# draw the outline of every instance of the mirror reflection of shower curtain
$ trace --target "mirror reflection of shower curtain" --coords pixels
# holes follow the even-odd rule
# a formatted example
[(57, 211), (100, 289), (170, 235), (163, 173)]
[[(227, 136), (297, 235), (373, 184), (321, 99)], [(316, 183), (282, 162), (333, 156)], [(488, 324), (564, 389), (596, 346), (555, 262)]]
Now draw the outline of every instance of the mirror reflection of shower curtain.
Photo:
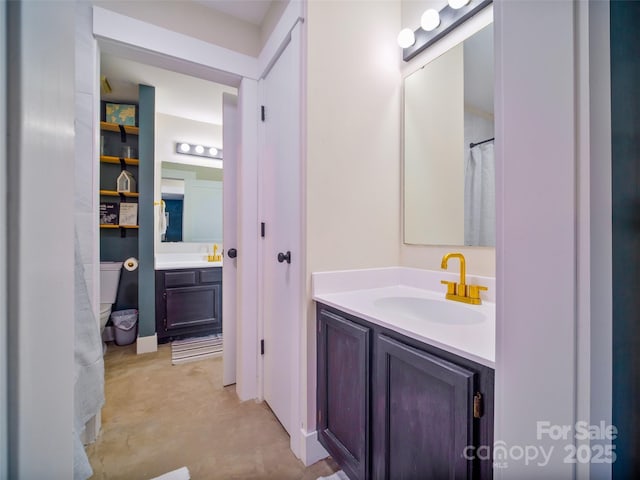
[(464, 200), (465, 220), (465, 245), (484, 246), (495, 246), (495, 171), (494, 146), (492, 142), (473, 147), (467, 156), (465, 170), (465, 196)]

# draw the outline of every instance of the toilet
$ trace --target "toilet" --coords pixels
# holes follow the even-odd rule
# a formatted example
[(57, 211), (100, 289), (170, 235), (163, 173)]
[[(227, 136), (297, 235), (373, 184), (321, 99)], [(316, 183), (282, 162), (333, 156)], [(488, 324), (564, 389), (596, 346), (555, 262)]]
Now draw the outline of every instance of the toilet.
[(100, 332), (103, 333), (106, 324), (110, 317), (113, 305), (116, 301), (122, 266), (124, 262), (100, 262)]

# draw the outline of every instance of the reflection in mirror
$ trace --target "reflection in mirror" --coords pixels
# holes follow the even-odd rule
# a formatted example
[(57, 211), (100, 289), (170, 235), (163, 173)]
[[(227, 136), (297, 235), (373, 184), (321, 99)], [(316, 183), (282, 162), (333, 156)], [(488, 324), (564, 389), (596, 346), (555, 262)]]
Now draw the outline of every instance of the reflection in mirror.
[(495, 166), (493, 152), (494, 122), (493, 93), (493, 27), (489, 25), (404, 79), (404, 243), (422, 245), (495, 246)]
[(166, 242), (189, 242), (222, 243), (222, 169), (204, 167), (166, 162), (162, 162), (161, 197), (164, 204), (164, 223), (161, 229), (161, 241)]

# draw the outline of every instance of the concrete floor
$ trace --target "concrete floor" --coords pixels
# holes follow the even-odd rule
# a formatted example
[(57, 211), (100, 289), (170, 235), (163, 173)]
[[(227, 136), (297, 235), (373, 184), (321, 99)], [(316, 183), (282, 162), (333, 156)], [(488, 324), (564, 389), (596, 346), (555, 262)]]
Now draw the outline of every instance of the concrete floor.
[(94, 473), (92, 479), (128, 479), (145, 480), (185, 466), (190, 470), (192, 480), (227, 479), (293, 479), (314, 480), (338, 470), (338, 466), (329, 458), (305, 468), (289, 449), (289, 438), (266, 404), (252, 401), (239, 402), (234, 387), (221, 387), (222, 358), (209, 359), (175, 366), (171, 365), (171, 349), (169, 344), (159, 346), (159, 352), (141, 355), (135, 355), (135, 345), (119, 347), (110, 343), (105, 358), (105, 405), (102, 411), (102, 430), (96, 442), (86, 448)]

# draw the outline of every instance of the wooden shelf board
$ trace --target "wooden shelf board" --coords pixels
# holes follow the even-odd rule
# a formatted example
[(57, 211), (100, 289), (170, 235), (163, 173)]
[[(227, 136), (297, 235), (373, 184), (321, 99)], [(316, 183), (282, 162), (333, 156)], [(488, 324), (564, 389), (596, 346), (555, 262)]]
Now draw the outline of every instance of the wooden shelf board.
[(132, 229), (138, 229), (139, 227), (138, 225), (134, 226), (126, 226), (116, 225), (100, 224), (100, 228), (111, 229), (117, 229), (121, 228)]
[(126, 197), (139, 197), (139, 193), (120, 193), (116, 191), (108, 190), (100, 190), (100, 195), (109, 196), (113, 196), (118, 197), (122, 195)]
[[(102, 163), (119, 164), (120, 164), (120, 159), (119, 157), (111, 156), (106, 156), (102, 155), (104, 156), (100, 156), (100, 160)], [(125, 158), (125, 164), (130, 165), (136, 166), (139, 165), (139, 159), (127, 158)]]
[[(100, 121), (100, 126), (101, 130), (111, 131), (116, 132), (121, 132), (118, 124)], [(139, 127), (125, 125), (124, 128), (126, 133), (128, 134), (139, 135)]]

